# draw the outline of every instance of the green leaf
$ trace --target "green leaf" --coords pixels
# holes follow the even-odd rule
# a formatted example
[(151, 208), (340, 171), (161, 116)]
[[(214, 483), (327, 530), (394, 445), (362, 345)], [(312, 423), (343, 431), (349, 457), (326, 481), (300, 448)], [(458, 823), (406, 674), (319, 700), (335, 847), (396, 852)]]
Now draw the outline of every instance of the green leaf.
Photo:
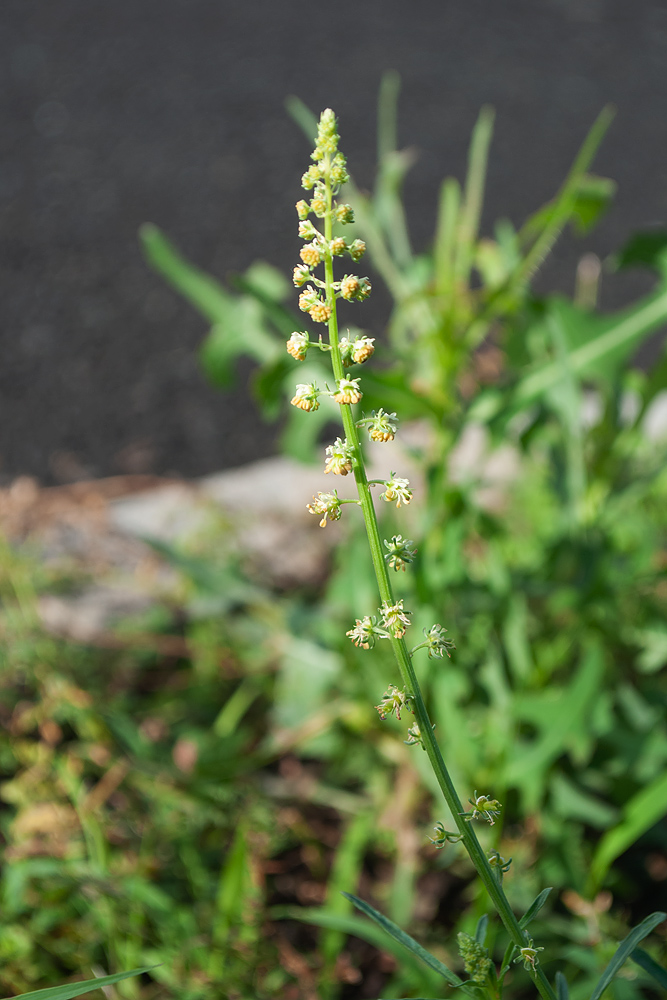
[(81, 982), (37, 990), (14, 997), (8, 998), (8, 1000), (43, 1000), (70, 1000), (108, 985), (112, 985), (125, 979), (139, 975), (149, 971), (156, 966), (150, 966)]
[(458, 987), (464, 985), (462, 980), (438, 959), (425, 949), (414, 939), (395, 924), (364, 901), (349, 893), (343, 893), (357, 908), (375, 922), (389, 935), (419, 958), (432, 969), (440, 974), (450, 985)]
[(630, 958), (635, 962), (646, 972), (655, 979), (658, 984), (667, 991), (667, 971), (646, 952), (640, 948), (636, 948), (630, 953)]
[(189, 263), (158, 228), (151, 224), (144, 224), (138, 232), (148, 263), (176, 290), (212, 323), (223, 322), (229, 318), (229, 312), (234, 302), (233, 297), (215, 280)]
[(309, 140), (315, 143), (318, 129), (318, 119), (302, 100), (296, 96), (290, 94), (285, 101), (285, 106), (288, 113), (304, 133)]
[(646, 918), (622, 941), (610, 962), (606, 968), (591, 995), (590, 1000), (598, 1000), (602, 995), (626, 960), (632, 953), (638, 944), (642, 940), (657, 926), (667, 918), (667, 914), (658, 910)]
[(489, 149), (493, 131), (495, 113), (491, 107), (485, 106), (481, 110), (472, 134), (469, 152), (467, 176), (459, 216), (454, 268), (456, 278), (466, 283), (469, 278), (478, 234), (484, 196)]
[(605, 833), (598, 844), (591, 863), (589, 882), (592, 891), (596, 891), (613, 862), (641, 836), (661, 819), (667, 812), (667, 773), (663, 773), (629, 800), (623, 811), (623, 816), (619, 824)]
[(413, 972), (422, 977), (426, 976), (424, 983), (431, 981), (429, 985), (436, 988), (432, 970), (426, 972), (420, 962), (416, 961), (412, 954), (406, 955), (404, 949), (398, 942), (387, 937), (384, 931), (367, 921), (349, 914), (333, 913), (325, 909), (283, 906), (271, 908), (269, 915), (274, 919), (291, 919), (342, 932), (346, 935), (353, 935), (379, 949), (391, 953), (398, 961), (407, 963)]
[(475, 932), (475, 939), (477, 943), (483, 946), (485, 942), (488, 926), (489, 919), (488, 914), (484, 914), (480, 918), (477, 924)]
[(574, 228), (578, 235), (585, 235), (594, 227), (608, 208), (615, 194), (617, 185), (611, 179), (591, 174), (585, 174), (580, 180), (575, 195), (574, 203), (572, 209), (572, 220)]
[(525, 929), (543, 907), (546, 902), (548, 897), (552, 890), (552, 886), (542, 890), (519, 921), (519, 925), (521, 929)]
[(667, 229), (654, 229), (634, 234), (622, 250), (612, 257), (612, 263), (618, 270), (634, 267), (645, 267), (653, 269), (661, 273), (667, 272)]
[(557, 1000), (569, 1000), (569, 990), (566, 978), (562, 972), (557, 971), (555, 977)]

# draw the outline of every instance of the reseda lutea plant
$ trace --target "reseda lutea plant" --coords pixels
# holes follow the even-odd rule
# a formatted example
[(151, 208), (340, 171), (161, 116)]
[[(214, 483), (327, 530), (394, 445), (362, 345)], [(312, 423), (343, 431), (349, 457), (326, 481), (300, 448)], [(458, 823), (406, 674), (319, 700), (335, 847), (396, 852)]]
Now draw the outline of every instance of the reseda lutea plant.
[[(372, 441), (392, 441), (398, 427), (397, 415), (380, 409), (368, 417), (356, 418), (353, 408), (362, 398), (361, 377), (348, 377), (345, 368), (366, 362), (374, 352), (373, 338), (355, 336), (354, 341), (338, 335), (337, 300), (363, 301), (372, 291), (368, 278), (345, 273), (340, 280), (334, 280), (334, 258), (348, 256), (355, 262), (362, 258), (366, 245), (359, 239), (349, 242), (333, 232), (335, 222), (345, 224), (354, 221), (351, 207), (335, 200), (341, 186), (348, 178), (345, 158), (338, 148), (339, 139), (335, 114), (328, 108), (320, 117), (313, 163), (302, 177), (302, 186), (312, 194), (310, 201), (300, 200), (296, 206), (299, 219), (299, 235), (307, 241), (300, 251), (301, 263), (294, 269), (293, 282), (300, 289), (299, 306), (315, 323), (328, 326), (328, 341), (311, 339), (307, 332), (295, 331), (287, 342), (287, 350), (296, 360), (304, 360), (311, 347), (329, 353), (335, 384), (333, 389), (302, 383), (297, 386), (291, 404), (309, 413), (319, 408), (319, 396), (330, 395), (339, 405), (344, 435), (326, 448), (325, 472), (343, 476), (353, 473), (358, 491), (358, 500), (341, 500), (336, 493), (319, 493), (307, 509), (321, 517), (320, 525), (340, 518), (343, 504), (355, 504), (362, 510), (381, 603), (378, 613), (360, 617), (347, 634), (355, 645), (370, 650), (379, 639), (391, 642), (400, 673), (401, 687), (391, 683), (377, 708), (381, 718), (408, 712), (416, 717), (405, 742), (425, 749), (457, 829), (450, 832), (440, 823), (434, 843), (439, 847), (450, 841), (463, 843), (509, 935), (510, 943), (499, 977), (491, 963), (484, 963), (483, 977), (472, 977), (470, 985), (485, 987), (495, 997), (512, 960), (522, 962), (543, 998), (554, 1000), (555, 994), (539, 964), (539, 950), (513, 912), (501, 884), (509, 863), (496, 852), (485, 853), (472, 826), (473, 820), (492, 823), (502, 805), (489, 795), (473, 793), (470, 810), (464, 809), (447, 770), (428, 715), (413, 664), (413, 654), (424, 648), (430, 657), (448, 655), (453, 644), (439, 622), (425, 632), (425, 639), (410, 648), (406, 640), (412, 615), (394, 595), (389, 570), (404, 569), (414, 557), (412, 542), (397, 535), (390, 540), (381, 540), (371, 491), (375, 487), (384, 487), (379, 498), (388, 503), (409, 504), (412, 496), (408, 481), (392, 472), (386, 480), (368, 480), (359, 433), (364, 428)], [(314, 273), (323, 264), (324, 278)], [(321, 222), (319, 227), (310, 220), (311, 215)]]

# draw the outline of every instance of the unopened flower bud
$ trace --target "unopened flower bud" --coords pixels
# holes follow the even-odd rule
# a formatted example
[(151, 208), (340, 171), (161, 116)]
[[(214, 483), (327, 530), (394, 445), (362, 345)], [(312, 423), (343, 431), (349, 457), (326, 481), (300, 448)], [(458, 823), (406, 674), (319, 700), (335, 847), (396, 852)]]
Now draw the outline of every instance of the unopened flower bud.
[(323, 218), (326, 213), (326, 200), (322, 197), (314, 197), (311, 201), (311, 211), (319, 218)]
[(320, 404), (318, 399), (319, 391), (318, 387), (313, 383), (309, 384), (297, 384), (294, 397), (291, 400), (291, 404), (305, 411), (313, 411), (318, 409)]
[(311, 275), (308, 267), (303, 265), (297, 265), (293, 271), (293, 282), (296, 287), (300, 287), (306, 283), (310, 279)]
[(363, 256), (366, 250), (366, 243), (360, 239), (356, 239), (348, 246), (348, 251), (352, 259), (356, 262)]
[(309, 345), (309, 338), (307, 333), (294, 331), (291, 335), (289, 339), (286, 343), (287, 352), (296, 360), (302, 361), (306, 358)]
[(306, 220), (310, 211), (309, 205), (305, 200), (301, 199), (296, 204), (296, 208), (299, 220)]
[(352, 456), (346, 441), (337, 438), (334, 444), (326, 446), (326, 458), (324, 472), (345, 476), (352, 470)]
[(357, 403), (361, 399), (363, 394), (359, 388), (359, 379), (350, 379), (344, 378), (337, 381), (337, 390), (333, 395), (334, 402), (347, 405)]
[(318, 301), (312, 304), (308, 310), (311, 317), (314, 322), (325, 323), (328, 321), (331, 315), (331, 308), (329, 305), (318, 300)]
[(352, 300), (357, 297), (357, 294), (360, 288), (360, 283), (359, 278), (353, 275), (347, 275), (340, 281), (340, 293), (343, 298), (347, 300)]
[(351, 354), (353, 362), (360, 364), (365, 362), (374, 352), (374, 338), (362, 337), (358, 337), (352, 345)]
[[(300, 294), (298, 301), (299, 307), (301, 311), (307, 312), (320, 300), (317, 293), (310, 285)], [(306, 270), (307, 280), (310, 276), (310, 273)], [(296, 282), (296, 273), (299, 268), (295, 268), (295, 284)]]
[(339, 222), (345, 224), (354, 223), (354, 212), (352, 208), (349, 204), (337, 204), (334, 210), (334, 218)]
[(331, 170), (331, 176), (332, 182), (336, 185), (341, 185), (349, 180), (349, 174), (345, 167), (334, 165)]
[(345, 239), (341, 237), (336, 237), (331, 241), (330, 246), (330, 250), (333, 256), (341, 256), (345, 253), (347, 246)]
[(368, 430), (369, 436), (372, 441), (385, 443), (394, 439), (398, 424), (398, 419), (395, 412), (388, 413), (381, 408), (376, 413), (374, 410), (371, 418), (365, 418), (364, 423), (368, 423)]
[(309, 220), (299, 222), (298, 235), (304, 239), (315, 239), (319, 234), (316, 228), (310, 220)]
[(310, 243), (301, 248), (300, 253), (300, 257), (307, 266), (313, 267), (320, 263), (321, 259), (321, 253), (319, 247), (314, 243)]

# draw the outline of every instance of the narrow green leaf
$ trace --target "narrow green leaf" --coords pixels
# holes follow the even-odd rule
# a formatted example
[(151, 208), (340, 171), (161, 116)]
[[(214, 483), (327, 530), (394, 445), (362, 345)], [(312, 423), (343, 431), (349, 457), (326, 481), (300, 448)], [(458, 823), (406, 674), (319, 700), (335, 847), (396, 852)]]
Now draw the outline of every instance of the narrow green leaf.
[(105, 986), (114, 984), (122, 980), (142, 974), (149, 971), (156, 966), (150, 966), (81, 982), (68, 984), (34, 991), (9, 998), (7, 1000), (70, 1000)]
[(400, 75), (395, 71), (388, 71), (383, 74), (380, 85), (378, 100), (378, 161), (380, 162), (388, 155), (397, 150), (397, 107), (400, 88)]
[(602, 995), (626, 960), (632, 953), (638, 944), (656, 927), (667, 918), (667, 914), (658, 910), (646, 918), (622, 941), (610, 962), (607, 966), (591, 995), (590, 1000), (598, 1000)]
[(484, 946), (487, 932), (489, 919), (488, 914), (484, 914), (478, 921), (475, 932), (475, 939), (480, 945)]
[(557, 970), (555, 978), (557, 1000), (569, 1000), (569, 989), (566, 978), (562, 972), (558, 971)]
[(296, 96), (290, 94), (285, 101), (285, 106), (288, 113), (299, 127), (301, 128), (307, 138), (314, 143), (317, 135), (318, 125), (318, 119), (302, 100)]
[(643, 834), (658, 822), (667, 812), (667, 773), (663, 773), (629, 800), (623, 811), (623, 817), (618, 825), (607, 831), (599, 842), (592, 860), (589, 878), (589, 887), (595, 892), (604, 878), (612, 863)]
[(456, 277), (467, 282), (474, 257), (474, 250), (478, 234), (484, 195), (489, 148), (493, 131), (493, 126), (495, 114), (492, 108), (485, 106), (481, 110), (472, 134), (469, 153), (468, 168), (458, 227), (455, 268)]
[(552, 890), (552, 886), (542, 890), (519, 921), (519, 925), (521, 929), (525, 929), (543, 907), (546, 902), (548, 897)]
[(655, 979), (658, 984), (667, 991), (667, 971), (646, 952), (640, 948), (636, 948), (630, 953), (630, 958), (635, 962), (646, 972)]
[[(582, 178), (586, 173), (614, 116), (614, 109), (608, 105), (601, 112), (591, 128), (567, 176), (556, 197), (547, 219), (515, 276), (515, 281), (521, 282), (529, 280), (549, 253), (574, 210)], [(520, 235), (524, 238), (534, 224), (534, 220), (529, 220)]]
[(437, 972), (452, 986), (463, 986), (463, 981), (446, 966), (394, 923), (376, 910), (366, 902), (349, 893), (343, 893), (358, 909), (378, 924), (388, 934), (419, 958), (432, 969)]
[[(374, 832), (373, 815), (370, 811), (362, 811), (349, 822), (338, 845), (327, 887), (326, 907), (329, 911), (335, 913), (348, 913), (350, 909), (350, 902), (344, 898), (343, 886), (357, 885), (366, 847)], [(327, 968), (332, 968), (334, 963), (344, 944), (344, 934), (335, 930), (328, 930), (321, 938), (321, 951)]]
[(501, 980), (510, 968), (516, 951), (516, 945), (511, 941), (507, 946), (501, 965), (500, 971), (498, 975), (498, 979)]
[(454, 256), (456, 245), (456, 231), (461, 199), (460, 185), (455, 178), (447, 178), (442, 184), (440, 191), (438, 214), (434, 248), (434, 265), (436, 288), (436, 293), (441, 296), (446, 296), (450, 294), (454, 283)]
[(213, 323), (223, 322), (228, 319), (234, 300), (214, 279), (190, 264), (160, 230), (153, 224), (144, 224), (139, 231), (140, 240), (149, 263), (159, 273), (203, 315)]

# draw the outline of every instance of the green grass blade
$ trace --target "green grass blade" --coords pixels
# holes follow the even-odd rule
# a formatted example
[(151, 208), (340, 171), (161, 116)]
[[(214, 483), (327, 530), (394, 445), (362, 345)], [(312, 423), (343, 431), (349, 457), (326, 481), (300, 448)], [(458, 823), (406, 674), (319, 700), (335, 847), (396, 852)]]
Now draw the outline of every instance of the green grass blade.
[(464, 195), (458, 226), (455, 268), (456, 277), (460, 280), (467, 281), (470, 273), (478, 234), (483, 202), (489, 151), (495, 114), (492, 108), (485, 106), (481, 110), (472, 134)]
[(478, 921), (475, 932), (475, 939), (480, 945), (484, 946), (487, 932), (489, 919), (488, 914), (483, 914)]
[(611, 106), (606, 106), (600, 113), (590, 130), (566, 178), (557, 195), (548, 221), (535, 241), (515, 275), (514, 281), (521, 283), (529, 280), (551, 250), (572, 213), (575, 204), (577, 191), (581, 179), (589, 168), (603, 138), (613, 119), (615, 112)]
[(140, 975), (156, 967), (150, 966), (81, 982), (37, 990), (14, 997), (8, 998), (8, 1000), (70, 1000), (105, 986), (114, 984), (128, 978)]
[(400, 88), (400, 75), (394, 70), (383, 73), (381, 80), (378, 99), (378, 149), (377, 153), (379, 162), (397, 149), (397, 107)]
[(347, 898), (363, 913), (378, 924), (388, 934), (419, 958), (432, 969), (437, 972), (452, 986), (463, 986), (463, 981), (446, 966), (394, 923), (365, 902), (352, 894), (344, 893)]
[(154, 224), (144, 224), (139, 231), (140, 240), (146, 257), (150, 265), (175, 289), (212, 323), (224, 322), (228, 317), (234, 300), (213, 278), (191, 265), (159, 229)]
[(547, 901), (548, 897), (552, 890), (552, 887), (548, 887), (540, 892), (518, 923), (521, 929), (525, 929), (539, 912)]
[(667, 918), (667, 914), (658, 910), (646, 918), (623, 940), (606, 968), (591, 995), (590, 1000), (598, 1000), (609, 985), (618, 971), (640, 942), (657, 926)]
[(597, 890), (613, 862), (643, 834), (658, 822), (667, 812), (667, 773), (663, 773), (629, 800), (625, 807), (620, 823), (605, 833), (598, 844), (592, 860), (589, 878), (589, 886), (593, 893)]
[(302, 100), (296, 96), (290, 95), (285, 101), (285, 106), (288, 113), (299, 127), (300, 127), (308, 139), (314, 142), (317, 135), (318, 125), (318, 119)]
[(461, 200), (461, 190), (458, 181), (454, 178), (447, 178), (443, 183), (440, 190), (438, 217), (434, 248), (434, 265), (436, 293), (441, 296), (447, 296), (451, 294), (454, 282), (454, 256), (456, 247), (457, 225)]
[(630, 953), (630, 958), (655, 980), (663, 989), (667, 990), (667, 971), (646, 952), (640, 948), (636, 948)]
[[(357, 886), (365, 849), (373, 834), (373, 814), (369, 812), (362, 812), (352, 819), (345, 830), (338, 846), (327, 887), (326, 909), (333, 913), (348, 913), (351, 909), (349, 901), (344, 897), (343, 886)], [(339, 931), (330, 928), (322, 937), (321, 949), (327, 969), (331, 967), (343, 947), (345, 935)]]
[(569, 1000), (569, 989), (566, 978), (562, 972), (558, 971), (557, 970), (555, 978), (557, 1000)]

